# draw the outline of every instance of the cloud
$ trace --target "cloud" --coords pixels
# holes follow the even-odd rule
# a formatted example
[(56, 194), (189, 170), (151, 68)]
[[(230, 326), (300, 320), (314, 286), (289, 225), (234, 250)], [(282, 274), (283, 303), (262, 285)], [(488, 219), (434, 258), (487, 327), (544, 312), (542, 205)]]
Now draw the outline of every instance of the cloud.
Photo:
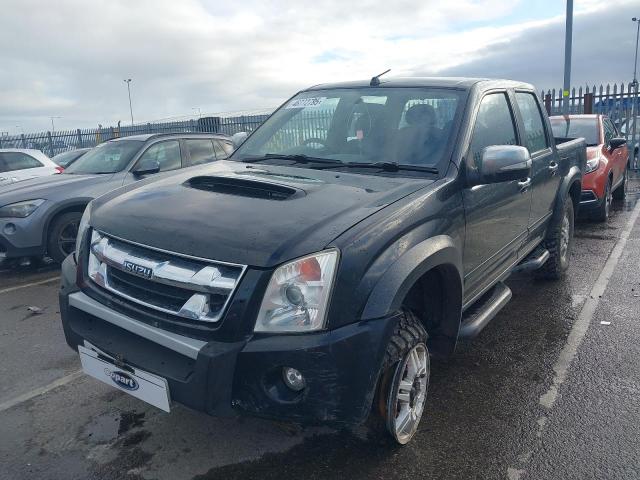
[[(382, 2), (375, 0), (354, 0), (349, 3), (327, 0), (289, 2), (248, 0), (240, 3), (214, 1), (124, 0), (99, 1), (69, 0), (44, 3), (33, 0), (5, 0), (0, 18), (0, 56), (4, 68), (0, 80), (0, 130), (15, 133), (17, 124), (24, 130), (46, 130), (51, 115), (64, 117), (55, 121), (59, 129), (113, 124), (129, 117), (125, 78), (131, 78), (134, 119), (142, 121), (192, 114), (194, 106), (207, 113), (258, 109), (276, 106), (300, 88), (319, 83), (369, 77), (390, 67), (393, 75), (448, 74), (518, 78), (551, 87), (561, 83), (564, 21), (555, 9), (549, 18), (529, 15), (531, 0), (463, 0), (444, 2), (437, 0)], [(582, 0), (577, 11), (574, 42), (574, 79), (581, 82), (620, 81), (629, 76), (633, 38), (630, 1), (611, 0), (604, 11), (595, 0)]]
[[(547, 21), (530, 24), (525, 28), (509, 27), (510, 33), (503, 38), (490, 41), (474, 52), (473, 58), (437, 72), (445, 75), (514, 78), (532, 83), (541, 89), (562, 88), (564, 68), (564, 51), (565, 17), (561, 16)], [(596, 2), (587, 2), (582, 11), (574, 14), (571, 86), (590, 86), (611, 83), (630, 82), (633, 78), (633, 66), (635, 43), (635, 28), (630, 18), (638, 13), (638, 2), (609, 2), (605, 8), (596, 8)], [(413, 73), (421, 74), (419, 69)]]

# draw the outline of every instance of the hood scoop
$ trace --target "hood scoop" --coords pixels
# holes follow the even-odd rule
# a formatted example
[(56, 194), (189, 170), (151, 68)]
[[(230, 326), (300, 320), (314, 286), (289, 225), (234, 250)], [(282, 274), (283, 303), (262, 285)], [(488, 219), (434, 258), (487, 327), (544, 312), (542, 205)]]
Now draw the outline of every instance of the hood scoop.
[(305, 196), (305, 191), (284, 185), (242, 178), (238, 178), (219, 176), (198, 176), (192, 178), (185, 182), (185, 186), (197, 189), (216, 193), (254, 198), (274, 200), (286, 200), (294, 197)]

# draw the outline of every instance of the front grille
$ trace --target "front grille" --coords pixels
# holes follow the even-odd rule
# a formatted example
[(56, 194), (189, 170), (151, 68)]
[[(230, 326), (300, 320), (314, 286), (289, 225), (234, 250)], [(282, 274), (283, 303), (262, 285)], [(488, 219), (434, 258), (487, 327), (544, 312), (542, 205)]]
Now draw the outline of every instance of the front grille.
[(595, 201), (597, 198), (594, 192), (590, 190), (586, 190), (581, 192), (581, 196), (580, 201), (583, 202)]
[(219, 321), (246, 267), (241, 265), (230, 264), (203, 259), (189, 257), (135, 244), (103, 234), (94, 230), (91, 237), (90, 249), (87, 273), (96, 285), (128, 301), (180, 318), (206, 322), (215, 322)]

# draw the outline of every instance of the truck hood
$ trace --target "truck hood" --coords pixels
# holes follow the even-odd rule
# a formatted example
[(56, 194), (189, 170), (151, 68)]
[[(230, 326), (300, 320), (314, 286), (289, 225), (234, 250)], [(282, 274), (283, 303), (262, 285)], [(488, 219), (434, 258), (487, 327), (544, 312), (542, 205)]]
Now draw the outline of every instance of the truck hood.
[(213, 164), (187, 169), (164, 179), (119, 190), (94, 201), (90, 224), (105, 233), (145, 245), (193, 256), (259, 267), (271, 267), (290, 259), (323, 249), (334, 239), (352, 226), (386, 206), (434, 182), (425, 178), (389, 177), (266, 165), (251, 165), (230, 161), (220, 161)]
[(93, 197), (103, 193), (100, 189), (96, 190), (96, 186), (102, 184), (107, 184), (114, 175), (83, 175), (62, 174), (30, 179), (14, 183), (7, 186), (0, 187), (0, 206), (15, 202), (40, 198), (45, 199), (50, 199), (61, 192), (72, 192), (75, 194), (81, 193), (85, 189), (88, 197)]

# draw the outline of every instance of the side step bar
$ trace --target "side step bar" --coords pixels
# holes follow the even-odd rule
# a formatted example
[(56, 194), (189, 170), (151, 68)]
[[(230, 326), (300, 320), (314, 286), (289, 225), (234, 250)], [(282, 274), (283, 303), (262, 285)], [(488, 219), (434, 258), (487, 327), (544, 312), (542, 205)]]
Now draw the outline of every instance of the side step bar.
[(485, 299), (474, 305), (464, 314), (462, 323), (459, 332), (459, 338), (472, 338), (478, 335), (480, 332), (506, 304), (512, 298), (512, 291), (502, 282), (496, 285), (489, 293), (485, 295)]
[(528, 272), (532, 271), (537, 270), (543, 266), (550, 256), (548, 249), (539, 248), (530, 253), (522, 262), (517, 265), (512, 269), (512, 273), (519, 272)]

